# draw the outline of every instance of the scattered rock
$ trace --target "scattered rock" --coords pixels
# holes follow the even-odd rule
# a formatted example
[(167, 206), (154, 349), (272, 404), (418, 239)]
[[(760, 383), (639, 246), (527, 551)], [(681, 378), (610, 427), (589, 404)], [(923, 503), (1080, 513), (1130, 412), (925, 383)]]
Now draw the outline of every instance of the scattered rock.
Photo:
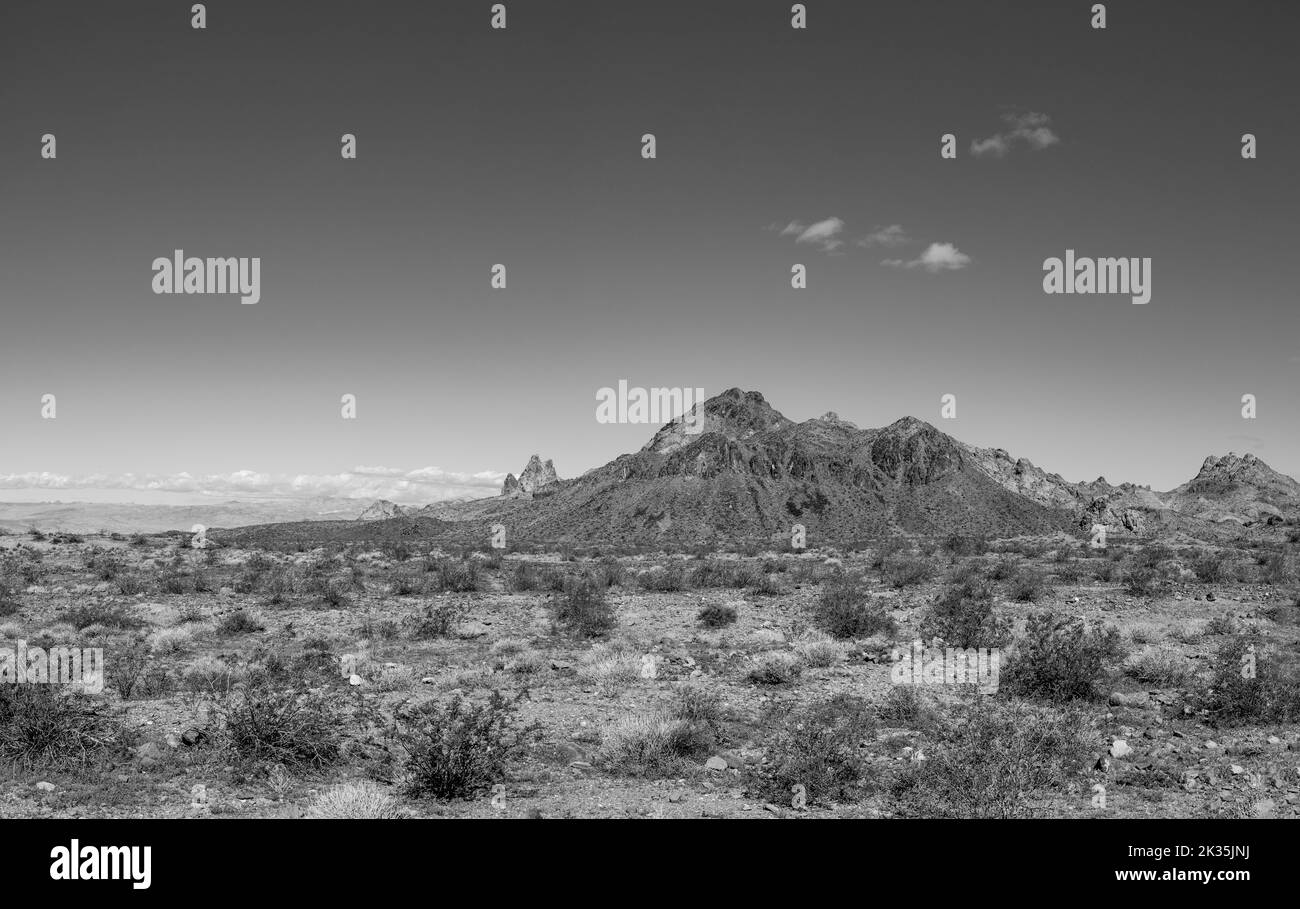
[(180, 738), (181, 743), (189, 747), (193, 747), (198, 745), (206, 739), (206, 735), (202, 730), (195, 727), (190, 727), (183, 732)]
[(1145, 692), (1135, 692), (1131, 693), (1117, 692), (1113, 692), (1109, 697), (1108, 701), (1111, 706), (1133, 708), (1144, 707), (1148, 705), (1149, 701), (1149, 695)]

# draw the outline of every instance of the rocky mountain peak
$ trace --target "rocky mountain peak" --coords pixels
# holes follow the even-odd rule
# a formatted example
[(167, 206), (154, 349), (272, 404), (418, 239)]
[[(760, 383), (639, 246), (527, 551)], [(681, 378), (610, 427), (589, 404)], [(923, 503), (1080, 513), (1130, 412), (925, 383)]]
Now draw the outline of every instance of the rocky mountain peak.
[(558, 481), (558, 476), (550, 458), (543, 463), (537, 454), (533, 454), (518, 479), (519, 488), (525, 493), (532, 494)]
[(363, 511), (358, 517), (357, 521), (364, 521), (385, 520), (405, 515), (406, 511), (403, 507), (388, 500), (377, 500)]

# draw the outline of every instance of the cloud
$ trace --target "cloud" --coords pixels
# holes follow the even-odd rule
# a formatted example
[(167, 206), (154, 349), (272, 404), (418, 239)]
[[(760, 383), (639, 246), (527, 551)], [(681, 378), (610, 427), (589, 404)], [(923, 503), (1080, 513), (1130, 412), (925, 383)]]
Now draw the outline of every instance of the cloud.
[(870, 234), (858, 241), (858, 245), (863, 247), (880, 246), (891, 247), (903, 245), (909, 242), (910, 238), (904, 228), (896, 223), (882, 228), (878, 227)]
[(774, 230), (781, 236), (795, 236), (795, 243), (813, 245), (828, 253), (834, 252), (845, 244), (837, 237), (844, 229), (844, 221), (837, 217), (831, 217), (808, 225), (793, 220), (785, 226), (769, 225), (769, 230)]
[(0, 475), (0, 489), (47, 489), (51, 490), (108, 489), (185, 493), (225, 498), (336, 497), (368, 500), (382, 498), (404, 501), (436, 501), (453, 498), (489, 495), (498, 490), (505, 474), (489, 470), (470, 474), (445, 471), (437, 466), (411, 470), (362, 466), (336, 474), (272, 474), (243, 470), (220, 474), (194, 475), (187, 472), (168, 474), (94, 474), (73, 476), (42, 472)]
[(932, 273), (962, 269), (972, 263), (972, 258), (958, 250), (952, 243), (931, 243), (919, 257), (910, 261), (899, 259), (889, 259), (882, 261), (883, 265), (894, 267), (915, 268), (920, 267)]
[(1049, 126), (1050, 119), (1047, 115), (1035, 112), (1013, 113), (1003, 114), (1002, 120), (1007, 124), (1008, 129), (987, 138), (974, 140), (971, 144), (971, 153), (977, 157), (991, 156), (1002, 157), (1009, 153), (1017, 144), (1027, 145), (1031, 150), (1043, 150), (1057, 143), (1061, 140)]

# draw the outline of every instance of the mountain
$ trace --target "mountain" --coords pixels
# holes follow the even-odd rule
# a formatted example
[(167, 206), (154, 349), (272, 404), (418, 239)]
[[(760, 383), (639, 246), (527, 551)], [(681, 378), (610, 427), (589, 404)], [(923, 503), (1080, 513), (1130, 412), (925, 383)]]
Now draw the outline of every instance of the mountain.
[(385, 520), (406, 515), (406, 509), (388, 500), (377, 500), (360, 514), (356, 520), (363, 521)]
[(515, 539), (629, 542), (683, 542), (711, 538), (771, 538), (788, 536), (793, 523), (805, 524), (811, 534), (844, 539), (900, 532), (1006, 535), (1069, 529), (1072, 516), (1006, 488), (982, 469), (966, 447), (924, 422), (908, 417), (881, 429), (861, 429), (831, 413), (797, 424), (776, 411), (760, 393), (733, 388), (696, 406), (690, 419), (679, 418), (663, 426), (640, 451), (622, 456), (579, 477), (548, 483), (544, 498), (498, 497), (437, 510), (438, 518), (476, 525), (504, 524)]
[(1230, 452), (1224, 457), (1207, 457), (1196, 477), (1167, 494), (1170, 505), (1179, 512), (1205, 521), (1240, 523), (1274, 520), (1295, 514), (1300, 508), (1300, 483), (1274, 470), (1251, 453), (1240, 456)]
[(552, 463), (534, 455), (518, 478), (508, 475), (500, 496), (434, 504), (370, 522), (360, 531), (314, 525), (295, 535), (328, 533), (330, 538), (407, 537), (485, 539), (492, 524), (505, 525), (509, 540), (653, 545), (736, 539), (785, 540), (796, 523), (806, 526), (810, 539), (846, 541), (894, 534), (1007, 536), (1085, 530), (1099, 523), (1115, 534), (1187, 533), (1207, 537), (1300, 513), (1300, 485), (1250, 455), (1207, 459), (1195, 479), (1164, 494), (1142, 486), (1098, 480), (1073, 484), (1001, 449), (979, 448), (959, 441), (920, 420), (908, 416), (880, 429), (862, 429), (831, 412), (796, 424), (772, 407), (760, 393), (733, 388), (696, 405), (690, 413), (663, 425), (642, 448), (569, 480), (558, 479)]

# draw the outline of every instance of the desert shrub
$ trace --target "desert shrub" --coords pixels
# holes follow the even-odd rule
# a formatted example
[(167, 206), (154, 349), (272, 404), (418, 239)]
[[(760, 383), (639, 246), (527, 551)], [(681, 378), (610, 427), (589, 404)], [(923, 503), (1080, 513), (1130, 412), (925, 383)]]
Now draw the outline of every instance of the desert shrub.
[(1017, 602), (1033, 602), (1042, 598), (1047, 592), (1048, 587), (1045, 579), (1040, 573), (1030, 570), (1023, 570), (1016, 573), (1008, 582), (1007, 589), (1008, 597)]
[(734, 623), (737, 619), (738, 613), (734, 607), (724, 604), (710, 603), (701, 608), (697, 614), (697, 621), (705, 627), (713, 629), (721, 628)]
[(662, 713), (623, 716), (603, 732), (598, 758), (601, 763), (612, 771), (628, 775), (652, 777), (681, 774), (690, 758), (699, 756), (702, 749), (707, 747), (701, 730), (687, 720)]
[(606, 587), (622, 586), (626, 580), (626, 572), (621, 563), (615, 557), (607, 556), (600, 559), (599, 563), (591, 570), (592, 576)]
[(171, 655), (183, 653), (189, 650), (193, 644), (194, 634), (191, 629), (182, 627), (174, 627), (156, 630), (151, 637), (151, 647), (155, 653)]
[(116, 649), (110, 654), (106, 654), (105, 683), (116, 690), (122, 700), (129, 700), (135, 694), (140, 680), (149, 664), (148, 649), (143, 641), (136, 640), (126, 646)]
[(436, 578), (437, 589), (444, 592), (466, 593), (478, 590), (480, 582), (478, 563), (472, 560), (463, 560), (443, 559), (438, 561), (435, 574)]
[(988, 541), (982, 537), (953, 534), (943, 540), (943, 549), (954, 556), (963, 556), (980, 555), (988, 550)]
[(1147, 647), (1129, 658), (1124, 667), (1125, 673), (1141, 683), (1167, 687), (1180, 686), (1186, 684), (1191, 678), (1193, 673), (1187, 661), (1177, 653), (1170, 650)]
[(512, 589), (517, 592), (531, 591), (539, 586), (539, 573), (532, 563), (522, 560), (517, 562), (512, 577)]
[(754, 581), (754, 594), (768, 596), (782, 596), (786, 591), (785, 585), (781, 579), (781, 575), (776, 573), (760, 573), (755, 574)]
[(228, 694), (237, 682), (242, 681), (243, 675), (215, 656), (205, 655), (187, 666), (181, 673), (181, 682), (185, 689), (193, 694), (212, 696)]
[(686, 589), (688, 582), (685, 569), (682, 564), (675, 561), (665, 565), (660, 565), (643, 572), (637, 578), (638, 585), (644, 590), (651, 592), (679, 592)]
[(1296, 581), (1297, 573), (1294, 560), (1281, 553), (1272, 553), (1262, 562), (1260, 575), (1264, 583), (1283, 586), (1292, 584)]
[(1002, 557), (994, 561), (987, 571), (987, 577), (993, 581), (1006, 581), (1016, 576), (1020, 570), (1019, 562), (1013, 557)]
[(1300, 717), (1300, 660), (1294, 655), (1275, 650), (1267, 650), (1245, 637), (1234, 637), (1223, 643), (1215, 655), (1208, 684), (1193, 698), (1199, 708), (1207, 711), (1214, 725), (1227, 726), (1256, 723), (1291, 723)]
[(284, 604), (296, 591), (297, 585), (295, 576), (288, 568), (278, 567), (269, 571), (266, 576), (264, 582), (269, 603), (276, 605)]
[(1100, 692), (1098, 686), (1107, 676), (1112, 666), (1124, 657), (1120, 633), (1113, 627), (1087, 628), (1081, 618), (1058, 615), (1049, 611), (1030, 615), (1024, 635), (1018, 642), (1011, 658), (1001, 671), (1000, 684), (1002, 693), (1055, 702), (1064, 702), (1097, 698)]
[(596, 686), (599, 692), (606, 696), (613, 696), (640, 677), (642, 662), (642, 653), (628, 643), (619, 641), (611, 644), (597, 644), (586, 654), (579, 674), (583, 680)]
[(793, 644), (793, 649), (805, 665), (815, 668), (823, 668), (838, 664), (844, 657), (844, 647), (828, 634), (815, 630), (810, 630), (803, 633)]
[(190, 576), (171, 570), (167, 570), (160, 574), (158, 583), (160, 591), (164, 593), (178, 595), (193, 592), (193, 582)]
[(1205, 583), (1219, 583), (1226, 580), (1228, 574), (1224, 557), (1220, 554), (1215, 554), (1204, 552), (1192, 562), (1192, 569), (1199, 580)]
[(883, 701), (878, 705), (877, 715), (881, 722), (892, 726), (922, 730), (932, 727), (938, 718), (938, 713), (919, 686), (907, 684), (891, 686)]
[(1217, 636), (1233, 635), (1238, 632), (1238, 622), (1231, 613), (1225, 612), (1214, 616), (1207, 621), (1204, 630), (1205, 635)]
[(1122, 577), (1124, 586), (1128, 592), (1136, 596), (1154, 597), (1162, 594), (1167, 590), (1169, 582), (1163, 571), (1158, 568), (1144, 565), (1133, 565), (1123, 571)]
[(472, 798), (504, 779), (508, 763), (523, 754), (537, 730), (535, 726), (522, 726), (517, 717), (517, 701), (510, 701), (494, 689), (486, 703), (474, 704), (457, 695), (449, 702), (428, 701), (415, 706), (403, 705), (395, 711), (392, 732), (395, 741), (405, 753), (406, 792), (413, 797), (431, 797), (437, 799)]
[(534, 675), (545, 670), (548, 664), (547, 657), (539, 651), (529, 650), (517, 655), (506, 663), (504, 667), (507, 671), (519, 675)]
[(921, 617), (919, 629), (924, 640), (940, 639), (950, 646), (961, 648), (996, 648), (1004, 646), (1010, 639), (1010, 626), (995, 610), (990, 587), (984, 583), (977, 582), (950, 586), (927, 607)]
[(754, 573), (750, 566), (742, 562), (722, 559), (707, 559), (695, 567), (690, 580), (691, 586), (697, 588), (744, 588), (754, 582)]
[(761, 685), (779, 685), (791, 683), (802, 674), (803, 666), (795, 654), (783, 651), (773, 651), (760, 654), (752, 658), (746, 676), (749, 681)]
[(427, 590), (428, 583), (424, 575), (416, 571), (408, 569), (402, 569), (392, 573), (391, 588), (393, 594), (399, 596), (406, 596), (423, 594)]
[(1090, 568), (1093, 576), (1098, 580), (1105, 582), (1112, 582), (1121, 577), (1122, 573), (1122, 569), (1116, 562), (1098, 559), (1090, 560)]
[(352, 604), (352, 600), (349, 594), (350, 583), (344, 581), (332, 580), (327, 583), (321, 594), (323, 605), (329, 608), (338, 609), (348, 609)]
[(140, 572), (122, 572), (116, 576), (115, 583), (120, 593), (127, 596), (133, 596), (144, 592), (147, 588), (146, 578)]
[(525, 640), (514, 638), (504, 637), (493, 642), (489, 649), (489, 654), (494, 657), (511, 657), (525, 652), (530, 648)]
[(751, 772), (748, 782), (757, 793), (779, 804), (790, 804), (793, 786), (803, 785), (808, 804), (853, 801), (861, 792), (861, 785), (867, 770), (862, 744), (874, 733), (874, 719), (866, 702), (857, 697), (842, 695), (807, 707), (788, 708), (773, 715), (764, 725), (775, 730), (767, 744), (768, 759), (760, 769)]
[(97, 603), (71, 607), (59, 615), (60, 620), (79, 630), (91, 625), (98, 625), (117, 631), (128, 631), (143, 627), (146, 623), (124, 606)]
[(245, 610), (240, 608), (222, 617), (215, 627), (217, 634), (224, 636), (233, 636), (254, 633), (265, 630), (264, 626)]
[(85, 695), (61, 691), (55, 686), (40, 684), (0, 684), (0, 762), (28, 770), (66, 767), (87, 764), (94, 758), (111, 754), (127, 742), (127, 734), (120, 722), (106, 711), (102, 704)]
[(723, 713), (721, 698), (702, 683), (689, 681), (678, 685), (675, 690), (667, 712), (670, 717), (688, 722), (698, 730), (706, 732), (714, 739), (720, 738)]
[(899, 589), (920, 584), (933, 577), (936, 571), (933, 560), (923, 555), (913, 556), (908, 554), (900, 553), (888, 557), (883, 561), (881, 570), (885, 581), (894, 587)]
[(581, 637), (597, 637), (607, 634), (616, 624), (615, 609), (608, 599), (605, 587), (587, 574), (573, 577), (566, 585), (564, 592), (551, 597), (550, 606), (553, 624), (558, 628)]
[(1092, 732), (1080, 714), (977, 696), (962, 702), (948, 718), (942, 720), (924, 747), (928, 759), (914, 763), (896, 780), (891, 792), (900, 814), (936, 818), (1017, 818), (1035, 814), (1039, 797), (1082, 777), (1091, 748)]
[(986, 576), (984, 567), (980, 560), (972, 558), (967, 558), (954, 563), (947, 576), (948, 584), (962, 584), (975, 583), (983, 580)]
[(897, 539), (889, 539), (873, 549), (869, 564), (872, 570), (883, 571), (886, 561), (892, 556), (908, 552), (909, 548), (903, 540)]
[(870, 602), (858, 579), (848, 575), (839, 575), (821, 586), (813, 608), (812, 622), (815, 626), (837, 638), (864, 637), (879, 633), (891, 636), (897, 631), (896, 622), (884, 607)]
[(336, 785), (319, 794), (304, 813), (307, 818), (316, 819), (381, 820), (401, 817), (402, 813), (393, 797), (382, 787), (370, 781), (359, 781)]
[(294, 686), (278, 687), (262, 684), (250, 684), (236, 691), (230, 699), (218, 702), (223, 742), (233, 760), (240, 763), (261, 766), (283, 764), (286, 768), (319, 770), (338, 763), (349, 717), (333, 693)]

